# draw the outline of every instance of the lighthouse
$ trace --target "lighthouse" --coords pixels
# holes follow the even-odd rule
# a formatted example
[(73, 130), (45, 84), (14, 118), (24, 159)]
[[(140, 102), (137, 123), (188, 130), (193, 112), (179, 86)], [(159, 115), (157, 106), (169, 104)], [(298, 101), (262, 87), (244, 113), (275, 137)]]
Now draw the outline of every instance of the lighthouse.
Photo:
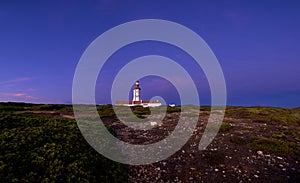
[(136, 81), (135, 84), (133, 91), (133, 103), (137, 102), (141, 102), (140, 99), (140, 90), (141, 90), (139, 86), (139, 81)]
[(132, 101), (116, 101), (116, 105), (121, 106), (134, 106), (151, 107), (157, 107), (162, 105), (162, 103), (158, 100), (144, 100), (142, 101), (140, 97), (140, 91), (141, 89), (139, 85), (139, 81), (136, 81), (134, 85), (133, 93), (133, 97)]

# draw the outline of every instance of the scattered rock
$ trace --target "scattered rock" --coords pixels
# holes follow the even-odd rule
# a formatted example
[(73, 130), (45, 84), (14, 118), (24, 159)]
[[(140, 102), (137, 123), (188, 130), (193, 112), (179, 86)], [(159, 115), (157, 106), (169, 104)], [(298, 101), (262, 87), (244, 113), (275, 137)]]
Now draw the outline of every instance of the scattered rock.
[(261, 156), (263, 155), (263, 152), (261, 151), (257, 151), (257, 154)]
[(156, 126), (157, 124), (157, 122), (150, 122), (151, 127), (152, 126)]
[[(276, 131), (275, 129), (263, 131), (262, 123), (250, 123), (253, 121), (246, 119), (231, 119), (229, 123), (234, 123), (231, 132), (235, 134), (240, 132), (233, 130), (243, 130), (243, 137), (246, 144), (241, 145), (232, 143), (230, 140), (231, 133), (220, 133), (216, 136), (211, 144), (204, 150), (198, 150), (199, 141), (201, 139), (205, 123), (199, 123), (193, 135), (184, 147), (183, 147), (167, 159), (153, 164), (137, 166), (129, 166), (129, 182), (252, 182), (273, 182), (281, 179), (284, 182), (288, 182), (298, 174), (300, 169), (299, 162), (295, 159), (288, 157), (284, 154), (278, 154), (269, 152), (263, 149), (252, 149), (251, 144), (251, 137), (264, 137)], [(165, 138), (159, 137), (160, 133), (170, 134), (173, 129), (171, 126), (173, 120), (162, 123), (162, 128), (155, 126), (153, 131), (137, 131), (137, 135), (130, 127), (118, 126), (118, 122), (114, 122), (113, 128), (117, 130), (118, 137), (122, 140), (129, 139), (127, 142), (135, 144), (148, 144), (160, 141)], [(244, 130), (246, 124), (257, 130)], [(146, 138), (146, 140), (135, 141), (138, 137)], [(164, 146), (157, 148), (157, 153), (166, 147)], [(130, 140), (131, 134), (133, 134), (136, 139)], [(278, 128), (271, 125), (268, 125), (269, 128)], [(152, 138), (148, 142), (147, 138)], [(137, 153), (132, 151), (132, 154)], [(146, 153), (145, 158), (148, 157)], [(200, 118), (199, 120), (204, 120)]]
[(283, 158), (279, 156), (277, 156), (277, 159), (282, 160)]

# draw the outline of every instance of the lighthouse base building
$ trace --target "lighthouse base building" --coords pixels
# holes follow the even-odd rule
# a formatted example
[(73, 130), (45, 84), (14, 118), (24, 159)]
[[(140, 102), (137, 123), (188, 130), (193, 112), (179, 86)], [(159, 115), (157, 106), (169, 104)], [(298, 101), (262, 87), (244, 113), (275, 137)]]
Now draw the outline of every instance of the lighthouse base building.
[(141, 100), (140, 97), (140, 90), (141, 90), (139, 86), (139, 81), (136, 81), (135, 84), (133, 91), (133, 100), (131, 101), (116, 101), (116, 105), (121, 106), (135, 106), (152, 107), (157, 107), (162, 105), (160, 101), (158, 100)]

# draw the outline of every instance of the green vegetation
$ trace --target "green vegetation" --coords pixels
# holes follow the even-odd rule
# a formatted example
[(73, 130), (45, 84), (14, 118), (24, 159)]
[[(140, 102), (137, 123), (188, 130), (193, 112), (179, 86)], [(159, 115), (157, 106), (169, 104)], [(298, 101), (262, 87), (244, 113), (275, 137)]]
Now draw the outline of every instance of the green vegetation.
[(67, 110), (71, 106), (55, 105), (37, 105), (0, 103), (0, 122), (0, 182), (92, 182), (127, 182), (127, 172), (125, 166), (107, 159), (99, 154), (89, 146), (81, 134), (78, 128), (75, 120), (61, 118), (59, 117), (48, 117), (24, 113), (14, 112), (22, 110)]
[(300, 145), (293, 142), (276, 139), (274, 138), (258, 137), (254, 136), (256, 137), (251, 137), (252, 141), (251, 143), (251, 147), (255, 150), (260, 150), (264, 152), (271, 153), (289, 154), (293, 153), (298, 154), (300, 151)]
[(138, 106), (133, 106), (135, 107), (131, 107), (131, 109), (134, 115), (135, 115), (139, 118), (146, 118), (145, 115), (150, 115), (151, 113), (150, 108), (146, 107)]
[(200, 109), (200, 111), (210, 111), (211, 110), (211, 106), (201, 106)]
[(176, 106), (172, 107), (168, 106), (167, 109), (167, 111), (168, 113), (181, 112), (181, 107), (180, 106)]
[(295, 109), (291, 110), (291, 109), (280, 108), (268, 107), (227, 107), (226, 110), (226, 115), (231, 117), (240, 118), (251, 119), (255, 122), (270, 123), (293, 124), (297, 123), (300, 124), (300, 114), (299, 110)]
[(169, 106), (164, 106), (153, 108), (138, 106), (134, 106), (130, 107), (130, 111), (126, 110), (129, 108), (125, 106), (113, 106), (109, 104), (110, 105), (101, 105), (97, 106), (97, 109), (101, 117), (111, 117), (115, 116), (115, 114), (114, 109), (118, 110), (118, 114), (125, 115), (129, 115), (128, 117), (132, 117), (127, 113), (129, 112), (139, 118), (145, 118), (146, 116), (151, 114), (151, 110), (163, 110), (164, 108), (165, 107), (167, 108), (167, 113), (181, 112), (181, 107), (179, 106), (171, 107)]
[(36, 106), (36, 108), (34, 109), (39, 110), (52, 110), (50, 111), (56, 110), (54, 111), (60, 110), (67, 107), (66, 105), (58, 104), (43, 104), (45, 105), (40, 105)]
[(273, 139), (274, 138), (286, 138), (287, 137), (285, 133), (283, 132), (278, 131), (272, 134)]
[(295, 140), (299, 143), (300, 143), (300, 127), (296, 127), (298, 128), (292, 129), (288, 132), (291, 133), (292, 137), (294, 137)]
[(0, 111), (15, 111), (26, 110), (28, 108), (33, 106), (32, 104), (22, 103), (15, 103), (10, 102), (6, 103), (0, 103)]
[(132, 113), (138, 117), (141, 118), (145, 118), (145, 115), (150, 115), (151, 113), (150, 109), (147, 107), (137, 106), (133, 106), (129, 108), (131, 109), (130, 111), (126, 110), (128, 109), (128, 107), (124, 106), (113, 106), (109, 104), (107, 105), (101, 105), (97, 106), (97, 109), (101, 117), (111, 117), (115, 116), (115, 114), (114, 109), (118, 110), (118, 114), (121, 114), (128, 115), (128, 112)]
[[(61, 116), (71, 116), (73, 112), (73, 107), (69, 105), (31, 104), (21, 103), (0, 103), (0, 182), (118, 182), (127, 182), (127, 166), (112, 161), (102, 156), (89, 146), (82, 136), (77, 126), (76, 121), (72, 119), (62, 118)], [(299, 161), (300, 149), (300, 108), (288, 109), (283, 108), (261, 107), (227, 107), (226, 112), (227, 121), (222, 122), (221, 126), (214, 124), (206, 127), (213, 129), (219, 129), (219, 132), (226, 133), (232, 145), (242, 145), (249, 148), (266, 153), (270, 153), (290, 155)], [(167, 110), (167, 118), (171, 118), (182, 111), (181, 105), (173, 107), (163, 106), (156, 108), (144, 108), (140, 106), (131, 107), (131, 108), (119, 106), (115, 108), (111, 105), (98, 105), (96, 107), (101, 118), (106, 118), (107, 121), (116, 117), (114, 110), (118, 110), (118, 114), (130, 121), (137, 122), (141, 121), (152, 113), (156, 114), (156, 110), (163, 111)], [(224, 155), (217, 152), (207, 152), (204, 160), (212, 164), (225, 163)], [(200, 107), (192, 106), (185, 106), (192, 111), (184, 114), (187, 116), (194, 117)], [(212, 108), (209, 106), (201, 106), (200, 111), (207, 116)], [(98, 118), (98, 115), (82, 116), (90, 126), (90, 119)], [(91, 130), (89, 132), (91, 138), (100, 132)], [(99, 148), (106, 148), (108, 143), (103, 140)], [(106, 128), (115, 136), (117, 135), (111, 127)], [(237, 123), (242, 120), (242, 125), (238, 128)], [(83, 108), (88, 106), (82, 105)], [(93, 125), (97, 126), (97, 122)], [(95, 141), (99, 141), (96, 137)], [(237, 131), (241, 133), (234, 133)]]
[(222, 123), (219, 129), (219, 132), (226, 132), (230, 130), (231, 126), (230, 124), (226, 122), (222, 122)]
[(100, 117), (110, 117), (115, 116), (114, 109), (113, 111), (113, 106), (110, 104), (106, 105), (101, 105), (97, 106), (97, 109), (99, 113)]
[(228, 132), (230, 130), (231, 126), (230, 124), (226, 122), (222, 122), (220, 126), (216, 124), (209, 124), (205, 127), (211, 130), (215, 130), (219, 129), (219, 132)]
[(288, 140), (296, 143), (300, 143), (300, 127), (295, 127), (297, 128), (291, 128), (281, 131), (275, 131), (272, 135), (273, 138), (284, 140)]

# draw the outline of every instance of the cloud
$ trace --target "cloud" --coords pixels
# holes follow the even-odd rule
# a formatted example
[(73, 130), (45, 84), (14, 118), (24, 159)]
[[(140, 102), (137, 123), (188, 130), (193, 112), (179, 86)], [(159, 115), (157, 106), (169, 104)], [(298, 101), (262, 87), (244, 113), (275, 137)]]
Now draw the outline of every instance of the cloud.
[(9, 96), (22, 97), (27, 96), (24, 94), (10, 94)]
[(22, 93), (7, 93), (5, 94), (6, 96), (17, 97), (31, 99), (37, 99), (37, 98), (30, 95), (29, 95)]
[(21, 77), (23, 78), (19, 78), (14, 80), (0, 81), (0, 84), (8, 84), (17, 83), (30, 80), (32, 78), (26, 77)]
[(12, 80), (0, 81), (0, 92), (1, 100), (10, 101), (22, 100), (23, 101), (29, 101), (38, 99), (40, 99), (34, 96), (30, 94), (33, 92), (37, 90), (33, 88), (24, 89), (24, 88), (22, 89), (17, 86), (18, 85), (23, 82), (31, 80), (33, 78), (27, 77), (22, 77)]

